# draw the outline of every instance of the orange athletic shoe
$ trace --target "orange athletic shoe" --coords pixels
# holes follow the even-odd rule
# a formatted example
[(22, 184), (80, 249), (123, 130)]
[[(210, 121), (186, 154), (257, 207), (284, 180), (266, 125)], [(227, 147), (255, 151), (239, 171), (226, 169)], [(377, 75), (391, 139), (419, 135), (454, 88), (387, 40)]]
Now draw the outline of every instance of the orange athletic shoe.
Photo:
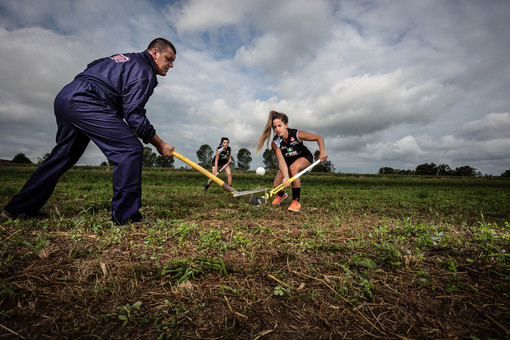
[(286, 199), (288, 196), (288, 194), (286, 193), (282, 196), (280, 196), (276, 195), (276, 196), (272, 202), (273, 205), (280, 205), (282, 201)]
[(298, 199), (295, 199), (291, 204), (288, 209), (290, 211), (299, 212), (301, 208), (301, 204), (299, 203)]

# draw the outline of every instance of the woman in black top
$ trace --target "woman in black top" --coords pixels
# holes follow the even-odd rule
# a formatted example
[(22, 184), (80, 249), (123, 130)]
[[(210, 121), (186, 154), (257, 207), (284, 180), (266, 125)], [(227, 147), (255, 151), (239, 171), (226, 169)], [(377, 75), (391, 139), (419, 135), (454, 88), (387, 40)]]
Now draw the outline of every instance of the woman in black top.
[(229, 146), (229, 139), (226, 137), (222, 137), (220, 144), (217, 149), (215, 156), (212, 163), (212, 173), (216, 176), (218, 172), (226, 163), (227, 165), (224, 170), (227, 175), (227, 181), (228, 185), (232, 186), (232, 179), (231, 172), (229, 164), (231, 163), (231, 149)]
[[(291, 177), (297, 174), (302, 170), (309, 166), (313, 161), (313, 156), (303, 143), (303, 141), (317, 141), (320, 153), (319, 158), (322, 163), (327, 159), (323, 137), (319, 135), (295, 129), (288, 128), (288, 118), (286, 114), (272, 110), (269, 114), (268, 120), (262, 134), (259, 138), (257, 146), (257, 152), (260, 152), (265, 144), (267, 145), (271, 137), (271, 128), (275, 135), (270, 146), (278, 159), (279, 169), (274, 180), (273, 188), (285, 182)], [(300, 197), (300, 192), (301, 182), (299, 177), (292, 184), (293, 201), (288, 210), (297, 211), (301, 210)], [(278, 205), (289, 196), (282, 189), (271, 203)]]

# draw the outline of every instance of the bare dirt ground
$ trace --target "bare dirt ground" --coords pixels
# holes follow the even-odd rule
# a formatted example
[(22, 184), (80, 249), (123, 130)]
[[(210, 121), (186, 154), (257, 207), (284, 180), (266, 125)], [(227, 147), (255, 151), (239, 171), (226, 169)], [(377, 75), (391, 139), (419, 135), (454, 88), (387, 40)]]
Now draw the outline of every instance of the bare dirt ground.
[[(480, 258), (468, 245), (413, 248), (407, 243), (390, 242), (384, 237), (400, 227), (374, 214), (349, 212), (333, 222), (327, 209), (311, 208), (304, 213), (292, 214), (281, 208), (266, 206), (254, 209), (243, 206), (231, 208), (229, 204), (203, 207), (199, 196), (185, 205), (187, 217), (119, 228), (100, 226), (108, 215), (94, 217), (96, 221), (58, 218), (2, 223), (0, 230), (4, 247), (0, 274), (1, 290), (0, 339), (160, 339), (170, 338), (193, 339), (342, 339), (378, 338), (393, 339), (508, 339), (510, 335), (509, 272), (507, 266), (490, 257)], [(452, 234), (468, 233), (464, 225), (444, 226)], [(375, 238), (374, 233), (387, 225), (385, 235)], [(38, 247), (45, 239), (50, 242)], [(31, 240), (29, 246), (21, 240)]]

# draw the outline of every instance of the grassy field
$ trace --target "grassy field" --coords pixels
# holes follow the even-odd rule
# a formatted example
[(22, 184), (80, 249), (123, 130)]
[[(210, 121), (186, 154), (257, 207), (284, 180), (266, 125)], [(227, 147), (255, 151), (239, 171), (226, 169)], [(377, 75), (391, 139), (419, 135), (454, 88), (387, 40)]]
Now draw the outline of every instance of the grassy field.
[[(75, 167), (63, 177), (46, 207), (51, 218), (7, 221), (0, 225), (0, 338), (40, 339), (44, 338), (95, 339), (323, 339), (356, 338), (413, 339), (508, 339), (510, 335), (510, 181), (499, 178), (449, 178), (329, 174), (305, 174), (302, 179), (302, 212), (287, 212), (288, 201), (280, 207), (248, 205), (249, 196), (233, 197), (213, 183), (206, 194), (202, 193), (205, 177), (194, 170), (144, 169), (142, 214), (154, 222), (118, 227), (110, 224), (111, 169), (106, 167)], [(22, 186), (35, 167), (5, 165), (0, 167), (0, 203), (2, 207)], [(271, 186), (273, 174), (258, 177), (252, 172), (233, 171), (234, 186), (239, 191)]]

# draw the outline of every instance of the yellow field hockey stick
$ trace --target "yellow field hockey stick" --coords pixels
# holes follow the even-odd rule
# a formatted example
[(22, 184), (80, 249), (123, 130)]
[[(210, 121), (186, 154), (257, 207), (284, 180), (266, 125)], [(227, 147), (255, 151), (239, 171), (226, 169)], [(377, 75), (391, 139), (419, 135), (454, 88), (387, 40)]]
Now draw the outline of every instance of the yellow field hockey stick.
[(192, 161), (175, 151), (173, 151), (173, 155), (185, 163), (189, 165), (206, 176), (210, 179), (215, 182), (221, 187), (225, 190), (232, 193), (233, 194), (237, 191), (229, 185), (219, 178), (213, 174), (196, 163)]

